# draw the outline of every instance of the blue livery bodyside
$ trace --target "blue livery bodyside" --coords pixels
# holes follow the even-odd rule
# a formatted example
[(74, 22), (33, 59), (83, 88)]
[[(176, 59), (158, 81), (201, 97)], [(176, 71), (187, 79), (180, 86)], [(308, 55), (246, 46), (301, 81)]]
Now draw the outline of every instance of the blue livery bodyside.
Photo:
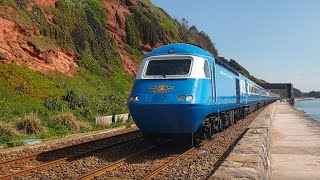
[[(278, 98), (276, 94), (270, 93), (234, 70), (213, 57), (210, 53), (194, 45), (178, 43), (166, 45), (154, 50), (147, 55), (145, 57), (141, 64), (128, 102), (128, 106), (131, 114), (138, 127), (144, 132), (157, 134), (168, 133), (193, 133), (198, 129), (206, 117), (210, 114), (218, 113), (272, 100)], [(178, 74), (177, 75), (155, 74), (150, 75), (146, 74), (149, 62), (152, 61), (164, 62), (172, 60), (181, 60), (190, 59), (191, 62), (190, 73), (182, 75)], [(173, 68), (180, 68), (178, 66)]]

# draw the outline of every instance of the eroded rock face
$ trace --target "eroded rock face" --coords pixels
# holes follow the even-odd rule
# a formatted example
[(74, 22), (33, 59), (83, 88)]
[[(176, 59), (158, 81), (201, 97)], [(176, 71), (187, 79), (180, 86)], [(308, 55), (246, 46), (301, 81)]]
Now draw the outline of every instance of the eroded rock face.
[[(57, 70), (71, 76), (76, 75), (76, 70), (78, 66), (76, 56), (71, 53), (68, 53), (61, 50), (57, 44), (55, 48), (48, 51), (41, 52), (28, 43), (28, 39), (33, 38), (42, 37), (39, 29), (31, 27), (22, 30), (4, 14), (10, 14), (15, 13), (14, 10), (10, 8), (0, 12), (0, 57), (0, 61), (6, 63), (15, 63), (19, 65), (27, 65), (32, 69), (44, 72), (52, 70)], [(129, 51), (126, 47), (127, 40), (126, 27), (126, 15), (130, 13), (130, 6), (141, 7), (144, 5), (136, 0), (103, 0), (106, 10), (106, 27), (107, 31), (112, 38), (114, 38), (116, 44), (122, 61), (123, 68), (127, 70), (130, 75), (134, 77), (137, 72), (139, 66), (135, 60), (132, 57)], [(56, 0), (34, 0), (29, 3), (27, 7), (28, 11), (33, 11), (33, 7), (37, 6), (40, 8), (48, 22), (53, 21), (54, 17), (46, 8), (55, 8), (56, 4)], [(143, 44), (141, 40), (139, 50), (140, 51), (145, 54), (153, 50), (155, 48), (148, 44)], [(156, 47), (163, 45), (163, 42), (157, 42)]]
[(118, 0), (107, 0), (103, 1), (105, 2), (107, 10), (107, 16), (106, 14), (107, 20), (107, 29), (112, 36), (118, 41), (125, 41), (126, 37), (125, 24), (125, 14), (130, 14), (129, 7), (125, 5), (124, 1)]
[[(104, 2), (106, 6), (107, 12), (107, 31), (112, 35), (115, 40), (122, 62), (123, 67), (128, 71), (131, 76), (135, 76), (137, 72), (139, 66), (132, 58), (129, 52), (126, 50), (125, 45), (127, 42), (126, 37), (127, 39), (126, 28), (126, 14), (131, 14), (129, 10), (131, 6), (137, 7), (141, 7), (144, 5), (134, 0), (105, 0)], [(148, 44), (143, 44), (141, 40), (139, 49), (143, 54), (147, 54), (155, 48)], [(162, 42), (158, 42), (155, 47), (161, 47), (164, 43)]]
[(48, 7), (53, 8), (55, 7), (56, 0), (34, 0), (35, 3), (38, 3), (36, 4), (42, 8)]
[(131, 76), (135, 76), (137, 72), (138, 68), (138, 64), (134, 62), (129, 53), (125, 48), (126, 38), (127, 35), (125, 30), (126, 14), (130, 14), (129, 7), (133, 5), (134, 6), (138, 6), (138, 3), (134, 0), (105, 0), (104, 2), (106, 6), (107, 10), (107, 15), (106, 13), (107, 21), (107, 30), (114, 39), (118, 48), (119, 53), (122, 60), (123, 69), (124, 68), (125, 68)]
[[(72, 76), (76, 75), (77, 65), (75, 56), (71, 54), (67, 54), (57, 47), (58, 48), (43, 51), (39, 51), (28, 43), (27, 41), (33, 38), (39, 38), (35, 35), (29, 37), (29, 33), (23, 32), (19, 29), (15, 23), (11, 21), (0, 17), (0, 46), (1, 62), (6, 63), (15, 63), (19, 65), (25, 65), (29, 67), (34, 70), (40, 71), (45, 73), (49, 71), (56, 70), (66, 74)], [(33, 32), (32, 32), (32, 34), (38, 34)]]

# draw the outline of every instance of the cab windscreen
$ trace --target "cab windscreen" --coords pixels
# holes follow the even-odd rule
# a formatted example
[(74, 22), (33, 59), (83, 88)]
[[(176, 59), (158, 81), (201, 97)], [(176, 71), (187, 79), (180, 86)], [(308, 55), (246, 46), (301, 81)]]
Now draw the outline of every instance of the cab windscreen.
[(166, 75), (173, 76), (183, 76), (188, 75), (190, 71), (191, 61), (190, 59), (181, 59), (177, 60), (153, 60), (149, 61), (147, 69), (145, 75), (153, 75), (168, 76)]

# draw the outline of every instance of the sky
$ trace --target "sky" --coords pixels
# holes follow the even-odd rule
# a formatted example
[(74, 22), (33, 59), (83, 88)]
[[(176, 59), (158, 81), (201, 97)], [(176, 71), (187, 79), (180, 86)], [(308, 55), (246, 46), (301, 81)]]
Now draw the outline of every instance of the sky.
[(320, 90), (320, 0), (196, 0), (150, 0), (157, 6), (163, 9), (173, 17), (179, 20), (183, 18), (187, 19), (190, 25), (195, 25), (199, 30), (203, 31), (209, 35), (217, 48), (220, 56), (235, 60), (249, 71), (254, 76), (265, 80), (272, 83), (293, 83), (294, 86), (304, 92), (308, 92), (312, 90)]

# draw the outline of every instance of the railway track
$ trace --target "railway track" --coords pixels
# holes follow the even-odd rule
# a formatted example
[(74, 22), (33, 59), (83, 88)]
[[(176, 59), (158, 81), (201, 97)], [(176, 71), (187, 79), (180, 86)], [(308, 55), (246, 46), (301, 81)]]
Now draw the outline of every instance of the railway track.
[(152, 146), (133, 154), (127, 157), (117, 161), (109, 165), (107, 165), (96, 170), (83, 175), (75, 179), (80, 180), (93, 179), (102, 175), (113, 170), (114, 170), (119, 167), (125, 164), (126, 163), (130, 163), (130, 161), (132, 161), (142, 155), (142, 154), (155, 148), (157, 146)]
[(239, 121), (232, 126), (214, 135), (212, 140), (206, 141), (196, 148), (189, 149), (185, 147), (181, 147), (174, 141), (165, 142), (159, 146), (153, 146), (143, 143), (142, 139), (136, 141), (132, 141), (106, 150), (100, 149), (93, 152), (89, 155), (81, 155), (80, 153), (76, 156), (59, 160), (60, 166), (54, 165), (42, 168), (46, 170), (33, 173), (23, 176), (13, 176), (17, 179), (106, 179), (173, 179), (178, 177), (181, 179), (207, 179), (212, 174), (224, 157), (228, 155), (228, 152), (239, 139), (244, 132), (246, 131), (247, 127), (260, 111), (248, 115), (245, 119)]
[[(168, 167), (172, 164), (176, 162), (180, 159), (184, 157), (189, 154), (189, 153), (195, 149), (195, 147), (193, 147), (185, 151), (176, 157), (166, 162), (162, 165), (154, 170), (148, 174), (143, 178), (141, 179), (146, 180), (150, 179)], [(201, 146), (204, 142), (200, 144)]]
[[(137, 161), (141, 161), (141, 157), (143, 157), (146, 153), (150, 152), (155, 149), (164, 144), (172, 142), (173, 141), (169, 140), (164, 142), (163, 142), (157, 146), (154, 146), (148, 147), (140, 151), (130, 155), (126, 157), (111, 164), (102, 167), (94, 171), (92, 171), (88, 173), (76, 178), (76, 180), (82, 180), (95, 179), (107, 173), (115, 170), (118, 168), (127, 164), (134, 163), (135, 163), (136, 159)], [(158, 167), (154, 169), (147, 174), (141, 179), (146, 180), (150, 179), (156, 175), (160, 172), (179, 160), (188, 155), (188, 154), (196, 149), (196, 147), (193, 147), (183, 151), (177, 155), (175, 155), (168, 160), (161, 163), (161, 166)], [(205, 141), (200, 144), (197, 147), (202, 145), (207, 142)]]
[[(117, 135), (92, 141), (79, 144), (50, 151), (25, 157), (4, 162), (0, 163), (0, 179), (10, 179), (14, 177), (21, 176), (30, 173), (67, 163), (68, 162), (85, 156), (103, 150), (142, 138), (141, 133), (137, 130), (132, 132)], [(54, 157), (49, 157), (53, 155), (55, 153)]]
[[(111, 164), (107, 165), (76, 178), (77, 180), (98, 179), (141, 179), (145, 180), (150, 179), (175, 179), (173, 178), (189, 179), (188, 176), (190, 172), (188, 169), (190, 165), (195, 162), (201, 168), (202, 164), (198, 162), (200, 156), (206, 156), (202, 153), (208, 153), (207, 157), (210, 157), (210, 167), (206, 168), (206, 173), (194, 178), (207, 179), (214, 171), (228, 154), (235, 144), (239, 141), (241, 137), (247, 130), (247, 126), (251, 123), (255, 116), (259, 114), (259, 110), (245, 119), (238, 122), (233, 126), (215, 135), (212, 140), (202, 142), (199, 146), (177, 152), (170, 152), (167, 147), (162, 148), (157, 146), (150, 147), (128, 156)], [(181, 178), (177, 173), (180, 169), (187, 168), (184, 172), (186, 172), (185, 177)], [(231, 132), (236, 132), (229, 137)], [(208, 160), (202, 159), (208, 162)], [(195, 167), (197, 165), (191, 165)], [(153, 155), (158, 153), (158, 155)], [(185, 163), (189, 165), (184, 165)]]

